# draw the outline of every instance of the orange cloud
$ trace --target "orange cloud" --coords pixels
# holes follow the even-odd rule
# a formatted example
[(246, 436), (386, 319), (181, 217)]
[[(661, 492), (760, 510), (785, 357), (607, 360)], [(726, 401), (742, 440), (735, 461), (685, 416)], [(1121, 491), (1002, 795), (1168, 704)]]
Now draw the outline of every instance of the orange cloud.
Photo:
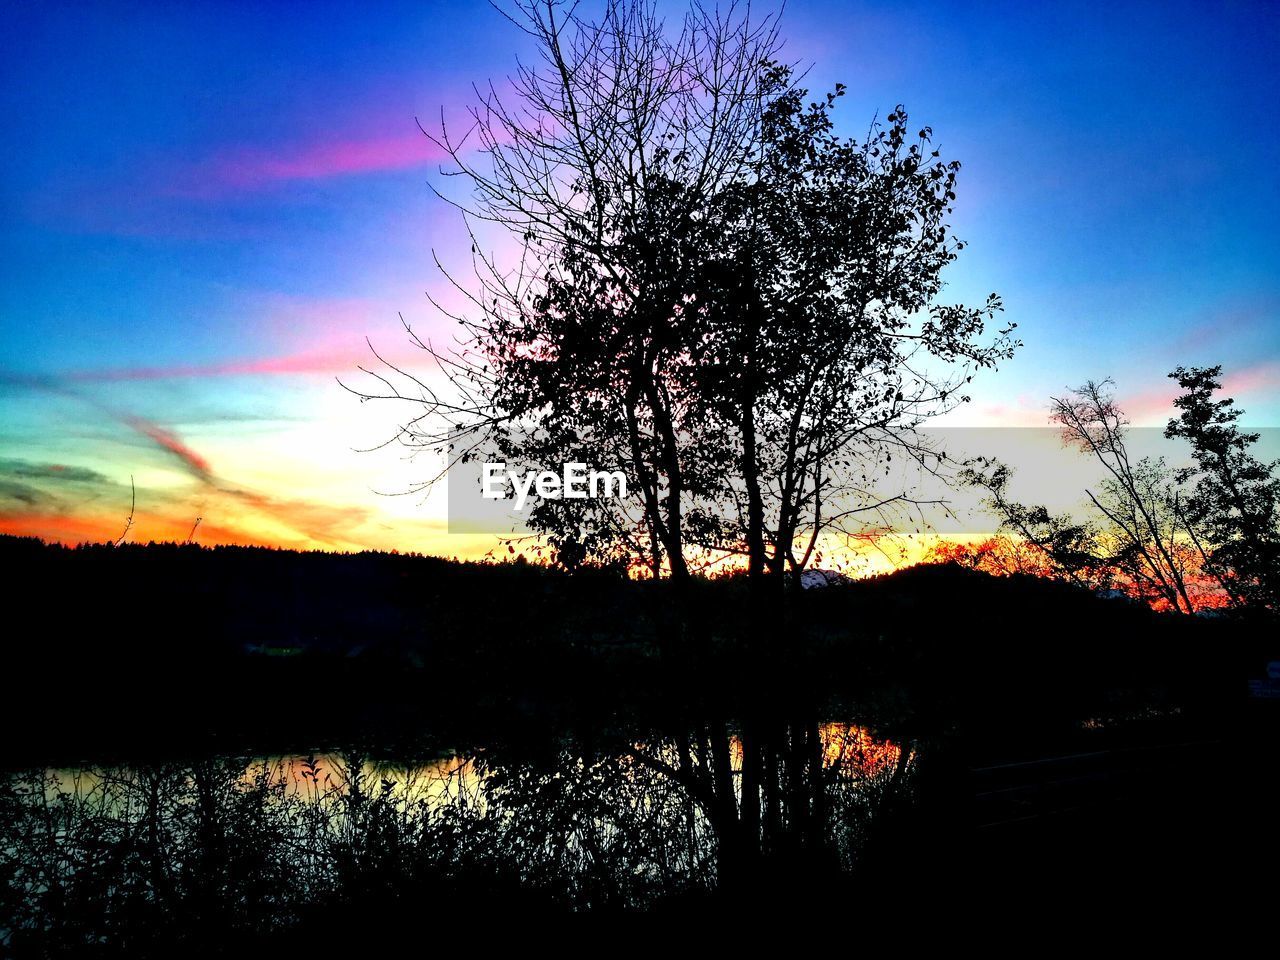
[(294, 531), (304, 539), (334, 546), (355, 546), (356, 528), (369, 519), (369, 511), (358, 507), (326, 504), (290, 498), (280, 498), (234, 485), (215, 475), (208, 461), (173, 432), (143, 418), (133, 416), (124, 419), (126, 423), (180, 461), (191, 475), (205, 487), (207, 494), (229, 498), (262, 515), (262, 519)]

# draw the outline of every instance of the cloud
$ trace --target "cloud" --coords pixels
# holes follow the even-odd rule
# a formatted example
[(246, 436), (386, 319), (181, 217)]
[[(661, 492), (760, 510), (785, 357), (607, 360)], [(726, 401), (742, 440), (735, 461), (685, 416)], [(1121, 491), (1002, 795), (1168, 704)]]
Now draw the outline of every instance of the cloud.
[(1280, 387), (1280, 360), (1266, 360), (1235, 370), (1224, 370), (1223, 383), (1223, 392), (1228, 396), (1239, 394), (1250, 394), (1266, 391), (1273, 391)]
[[(172, 430), (138, 417), (129, 417), (128, 424), (156, 449), (177, 462), (196, 483), (196, 488), (137, 487), (136, 494), (137, 513), (132, 535), (149, 540), (186, 540), (195, 517), (205, 518), (199, 528), (199, 540), (208, 543), (245, 543), (305, 548), (319, 545), (340, 549), (366, 547), (361, 527), (373, 518), (366, 508), (271, 495), (231, 483), (216, 474), (207, 460)], [(129, 485), (116, 483), (89, 469), (77, 472), (78, 485), (69, 486), (54, 465), (31, 465), (20, 462), (16, 469), (10, 464), (0, 465), (0, 532), (35, 535), (67, 542), (118, 538), (133, 495)], [(111, 509), (104, 511), (99, 505), (110, 502)]]
[[(320, 544), (337, 549), (365, 547), (363, 527), (373, 516), (367, 508), (265, 494), (236, 484), (221, 476), (208, 459), (171, 427), (132, 413), (124, 412), (54, 378), (0, 375), (0, 383), (48, 392), (80, 401), (133, 431), (196, 482), (196, 491), (138, 489), (138, 505), (154, 511), (152, 529), (144, 531), (153, 539), (161, 529), (169, 536), (185, 539), (193, 517), (222, 515), (230, 519), (222, 529), (228, 542), (248, 542), (305, 547)], [(82, 468), (61, 468), (56, 464), (32, 464), (25, 461), (0, 461), (0, 476), (6, 464), (26, 482), (9, 481), (0, 494), (20, 507), (32, 525), (23, 529), (13, 508), (1, 510), (5, 532), (23, 531), (64, 540), (64, 536), (49, 531), (107, 530), (114, 523), (104, 518), (93, 519), (83, 508), (110, 491), (112, 501), (128, 505), (127, 489), (91, 471), (73, 472)], [(62, 498), (45, 487), (49, 484), (66, 484), (68, 469), (89, 485), (74, 498)], [(78, 514), (84, 522), (67, 526), (60, 519)], [(244, 527), (260, 530), (276, 528), (273, 535), (247, 532)], [(187, 530), (175, 532), (185, 523)]]
[(271, 205), (309, 199), (309, 194), (299, 187), (409, 171), (447, 162), (448, 157), (425, 136), (407, 116), (379, 124), (379, 134), (348, 131), (310, 141), (209, 146), (200, 153), (156, 155), (133, 162), (115, 172), (77, 171), (64, 174), (24, 200), (29, 217), (93, 234), (202, 242), (238, 239), (281, 240), (284, 221), (270, 210)]
[[(360, 367), (380, 367), (381, 363), (363, 338), (353, 336), (344, 341), (341, 337), (316, 337), (337, 341), (336, 345), (259, 357), (247, 357), (203, 363), (185, 363), (75, 370), (62, 374), (57, 378), (39, 377), (0, 377), (0, 383), (42, 389), (68, 388), (71, 384), (83, 384), (180, 379), (198, 379), (241, 376), (256, 377), (289, 376), (333, 376), (357, 374)], [(378, 355), (404, 369), (417, 371), (428, 376), (434, 373), (434, 364), (422, 349), (410, 343), (402, 333), (393, 336), (389, 347), (384, 344), (377, 346)]]
[(126, 424), (153, 441), (158, 448), (170, 454), (183, 464), (194, 477), (205, 483), (213, 483), (212, 471), (207, 460), (193, 450), (172, 432), (152, 422), (136, 416), (127, 416), (122, 419)]
[(109, 481), (104, 475), (88, 468), (78, 467), (55, 463), (33, 463), (23, 460), (0, 460), (0, 475), (7, 475), (20, 478), (68, 483), (103, 483)]
[(0, 501), (15, 501), (29, 508), (38, 507), (46, 504), (50, 501), (41, 490), (31, 486), (0, 478)]
[(121, 525), (119, 521), (112, 521), (100, 516), (70, 515), (51, 513), (38, 509), (17, 512), (5, 511), (0, 513), (0, 534), (19, 536), (34, 536), (49, 541), (65, 543), (102, 542), (115, 539), (120, 535)]
[(288, 183), (411, 169), (447, 159), (445, 154), (417, 129), (408, 127), (402, 134), (372, 138), (327, 138), (312, 143), (243, 147), (224, 151), (181, 172), (169, 193), (181, 196), (216, 198), (232, 193), (260, 190)]
[[(1173, 402), (1180, 393), (1180, 389), (1172, 378), (1147, 389), (1120, 395), (1119, 406), (1134, 424), (1160, 425), (1178, 414)], [(1265, 360), (1242, 367), (1224, 370), (1219, 398), (1236, 398), (1238, 407), (1240, 398), (1276, 390), (1280, 385), (1280, 360)]]
[(119, 488), (114, 482), (99, 472), (86, 468), (54, 463), (38, 463), (20, 459), (0, 459), (0, 516), (11, 519), (15, 514), (27, 513), (55, 517), (67, 516), (101, 499), (106, 492)]
[(196, 451), (172, 430), (139, 416), (127, 416), (122, 421), (184, 467), (187, 473), (201, 485), (207, 501), (200, 511), (207, 513), (210, 508), (208, 499), (224, 498), (260, 514), (262, 518), (290, 529), (303, 539), (316, 541), (334, 546), (347, 546), (356, 544), (357, 529), (370, 518), (369, 511), (363, 508), (274, 496), (239, 486), (216, 475), (208, 460)]
[(1130, 422), (1136, 425), (1161, 425), (1177, 412), (1172, 403), (1178, 394), (1178, 387), (1172, 380), (1167, 383), (1139, 391), (1119, 394), (1118, 405)]
[[(37, 510), (0, 513), (0, 533), (18, 536), (34, 536), (49, 541), (69, 544), (116, 541), (124, 529), (123, 517), (78, 512), (63, 514)], [(192, 520), (138, 509), (129, 538), (145, 541), (180, 542), (187, 540), (192, 531)], [(196, 541), (206, 545), (234, 545), (281, 546), (279, 539), (262, 537), (242, 529), (203, 522), (198, 527)], [(298, 546), (306, 546), (306, 542), (298, 542)]]
[(7, 513), (14, 509), (13, 504), (20, 504), (19, 509), (49, 513), (64, 513), (73, 508), (70, 503), (82, 503), (97, 499), (102, 485), (110, 485), (111, 481), (97, 472), (83, 467), (71, 467), (58, 463), (34, 463), (24, 460), (0, 460), (0, 509)]
[(331, 351), (294, 353), (268, 357), (239, 359), (202, 364), (181, 364), (82, 370), (66, 374), (63, 379), (69, 382), (82, 383), (206, 378), (232, 376), (321, 374), (333, 374), (353, 370), (360, 357), (353, 349)]
[(1214, 306), (1203, 313), (1200, 318), (1173, 341), (1166, 352), (1171, 356), (1184, 358), (1191, 354), (1199, 356), (1214, 356), (1225, 350), (1238, 351), (1242, 345), (1256, 347), (1276, 344), (1276, 321), (1280, 313), (1280, 297), (1265, 295), (1246, 300), (1235, 299)]

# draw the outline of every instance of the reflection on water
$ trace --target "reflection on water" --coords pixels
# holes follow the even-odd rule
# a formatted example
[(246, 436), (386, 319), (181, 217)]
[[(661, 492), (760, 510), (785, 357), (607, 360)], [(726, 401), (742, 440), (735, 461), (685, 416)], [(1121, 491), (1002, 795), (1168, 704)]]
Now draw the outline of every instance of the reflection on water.
[[(357, 775), (362, 782), (390, 783), (408, 798), (432, 804), (481, 803), (483, 775), (475, 759), (453, 753), (424, 763), (406, 765), (383, 761), (364, 760)], [(297, 755), (254, 760), (245, 765), (244, 782), (252, 783), (263, 777), (269, 783), (282, 785), (287, 791), (313, 796), (328, 789), (349, 790), (353, 775), (349, 762), (341, 753), (323, 753), (306, 756)], [(876, 738), (868, 728), (856, 724), (828, 722), (819, 726), (824, 768), (843, 770), (862, 778), (871, 777), (899, 764), (903, 750), (891, 741)], [(743, 742), (740, 735), (730, 734), (731, 767), (735, 775), (742, 774)], [(667, 743), (654, 746), (637, 743), (634, 748), (671, 759), (674, 745)], [(84, 776), (83, 770), (69, 776)]]
[(349, 759), (341, 753), (325, 753), (308, 756), (289, 756), (255, 760), (247, 764), (242, 779), (246, 786), (260, 782), (280, 786), (286, 792), (314, 801), (330, 791), (346, 793), (365, 790), (369, 784), (384, 786), (410, 804), (420, 803), (429, 806), (483, 804), (482, 776), (474, 759), (452, 754), (423, 763), (407, 765), (392, 762), (364, 760), (354, 771)]
[(0, 927), (10, 938), (66, 932), (99, 938), (113, 923), (136, 922), (138, 910), (154, 925), (238, 924), (250, 932), (296, 922), (317, 905), (411, 898), (476, 898), (498, 890), (570, 908), (635, 907), (708, 892), (757, 872), (774, 857), (809, 852), (849, 865), (879, 808), (909, 788), (911, 751), (848, 722), (730, 728), (712, 723), (663, 739), (619, 743), (590, 753), (565, 743), (531, 757), (496, 748), (408, 763), (390, 763), (351, 751), (256, 759), (216, 758), (193, 763), (55, 770), (7, 777), (0, 798), (0, 867), (12, 880)]

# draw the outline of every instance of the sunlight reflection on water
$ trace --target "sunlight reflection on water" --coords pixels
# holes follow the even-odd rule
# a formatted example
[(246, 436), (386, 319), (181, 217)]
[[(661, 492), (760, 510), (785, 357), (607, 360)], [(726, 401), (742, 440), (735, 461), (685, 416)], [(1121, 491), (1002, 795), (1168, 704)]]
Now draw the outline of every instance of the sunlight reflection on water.
[[(314, 801), (328, 794), (380, 790), (395, 792), (405, 803), (438, 806), (458, 804), (483, 805), (486, 767), (494, 762), (481, 751), (471, 755), (450, 752), (431, 760), (406, 763), (390, 760), (362, 759), (354, 768), (351, 755), (337, 750), (307, 755), (299, 754), (258, 757), (247, 761), (239, 781), (246, 787), (255, 785), (276, 787), (288, 796)], [(897, 766), (902, 760), (902, 746), (877, 736), (867, 727), (851, 723), (831, 721), (819, 726), (823, 768), (858, 778), (873, 777)], [(83, 800), (111, 785), (125, 786), (139, 781), (152, 767), (127, 765), (55, 768), (46, 771), (46, 796), (51, 802), (60, 792)], [(674, 760), (675, 745), (636, 743), (635, 748), (667, 761)], [(734, 775), (742, 774), (743, 738), (735, 735), (730, 739), (730, 762)], [(190, 780), (190, 776), (175, 766), (171, 772)]]

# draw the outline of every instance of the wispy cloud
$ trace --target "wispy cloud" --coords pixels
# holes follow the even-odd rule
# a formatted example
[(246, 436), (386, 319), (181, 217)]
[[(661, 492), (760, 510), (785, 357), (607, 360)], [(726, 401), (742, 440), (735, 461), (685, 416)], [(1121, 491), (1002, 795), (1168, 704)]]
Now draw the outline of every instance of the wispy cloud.
[(405, 131), (396, 135), (368, 138), (338, 136), (309, 143), (295, 143), (270, 146), (246, 146), (222, 151), (175, 173), (169, 192), (174, 195), (216, 199), (233, 193), (259, 190), (290, 183), (413, 169), (443, 160), (445, 156), (433, 143), (411, 124), (406, 123)]
[(179, 155), (168, 153), (141, 157), (113, 173), (77, 170), (60, 176), (24, 202), (29, 217), (92, 234), (204, 242), (236, 238), (268, 243), (287, 237), (284, 218), (268, 215), (278, 204), (308, 200), (304, 186), (429, 168), (448, 159), (406, 116), (380, 125), (377, 132), (340, 131), (309, 141), (211, 145)]
[[(50, 541), (70, 544), (113, 541), (120, 536), (124, 526), (122, 518), (96, 513), (75, 512), (62, 513), (37, 509), (25, 511), (0, 511), (0, 533), (18, 536), (33, 536)], [(156, 511), (139, 509), (135, 515), (132, 535), (159, 542), (183, 542), (192, 534), (192, 519), (167, 515)], [(283, 546), (279, 538), (259, 535), (240, 527), (222, 525), (205, 521), (197, 529), (196, 541), (208, 545)], [(293, 546), (306, 547), (312, 545), (301, 540)]]
[[(194, 482), (194, 488), (138, 488), (139, 511), (146, 510), (153, 524), (146, 536), (174, 535), (184, 521), (188, 527), (195, 516), (223, 517), (224, 542), (259, 542), (347, 549), (365, 546), (364, 526), (374, 517), (368, 508), (264, 493), (227, 478), (174, 426), (122, 410), (56, 378), (0, 377), (0, 382), (41, 390), (84, 402), (109, 419), (128, 428)], [(17, 519), (25, 515), (29, 533), (56, 528), (66, 517), (77, 516), (86, 522), (66, 528), (104, 530), (112, 525), (104, 518), (87, 523), (103, 511), (88, 506), (105, 499), (115, 504), (128, 504), (127, 487), (90, 470), (13, 460), (0, 462), (0, 501), (0, 516), (9, 532), (23, 529)], [(82, 483), (73, 495), (63, 495), (54, 485), (66, 485), (68, 470)], [(202, 523), (201, 530), (207, 536), (210, 532)]]
[(174, 457), (197, 479), (205, 483), (213, 483), (214, 479), (208, 461), (193, 450), (174, 433), (152, 422), (136, 416), (125, 416), (123, 422), (154, 442), (156, 446)]
[(1223, 388), (1227, 395), (1246, 395), (1275, 390), (1280, 387), (1280, 360), (1273, 359), (1259, 362), (1233, 371), (1224, 371)]
[[(216, 474), (208, 460), (194, 449), (172, 429), (137, 416), (122, 417), (125, 423), (154, 444), (156, 448), (177, 461), (191, 478), (198, 482), (205, 497), (216, 500), (222, 498), (249, 509), (260, 515), (259, 519), (274, 523), (293, 531), (302, 540), (313, 541), (336, 547), (359, 545), (358, 528), (369, 519), (369, 511), (360, 507), (328, 504), (302, 499), (275, 496), (243, 487)], [(210, 509), (207, 498), (204, 512)]]
[[(1161, 425), (1178, 412), (1173, 403), (1181, 391), (1175, 380), (1169, 379), (1146, 389), (1125, 393), (1122, 388), (1119, 395), (1119, 405), (1131, 422), (1137, 425)], [(1247, 403), (1250, 397), (1280, 388), (1280, 361), (1269, 359), (1233, 369), (1225, 369), (1219, 396), (1233, 398), (1248, 411)]]
[(1277, 344), (1277, 320), (1280, 316), (1280, 299), (1272, 295), (1260, 295), (1250, 299), (1232, 298), (1205, 311), (1201, 317), (1170, 343), (1167, 353), (1185, 363), (1187, 355), (1206, 356), (1222, 355), (1223, 351), (1239, 352), (1241, 347), (1252, 348), (1269, 344), (1273, 349)]
[(65, 483), (93, 483), (106, 482), (107, 478), (99, 472), (86, 468), (54, 463), (34, 463), (24, 460), (0, 460), (0, 474), (27, 479)]
[(276, 356), (222, 361), (203, 364), (181, 364), (93, 369), (69, 372), (63, 379), (72, 383), (88, 383), (203, 378), (252, 375), (333, 374), (352, 370), (360, 357), (354, 349), (332, 351), (306, 352)]
[(30, 508), (42, 505), (47, 499), (37, 487), (27, 484), (0, 477), (0, 506), (9, 500)]
[[(127, 503), (129, 491), (101, 473), (87, 468), (56, 463), (42, 463), (19, 459), (0, 459), (0, 532), (22, 532), (22, 526), (16, 522), (21, 518), (42, 517), (41, 524), (52, 523), (56, 525), (69, 518), (89, 513), (89, 506), (105, 501)], [(113, 518), (110, 522), (103, 519), (104, 524), (119, 523)]]
[[(249, 376), (334, 375), (354, 373), (357, 366), (375, 361), (365, 337), (372, 337), (385, 358), (419, 367), (428, 366), (425, 353), (413, 345), (397, 320), (402, 308), (390, 303), (361, 298), (328, 298), (254, 293), (235, 305), (238, 315), (252, 318), (253, 340), (247, 355), (193, 362), (160, 363), (66, 370), (57, 375), (61, 383), (72, 384)], [(442, 319), (434, 316), (426, 326), (434, 328)]]

